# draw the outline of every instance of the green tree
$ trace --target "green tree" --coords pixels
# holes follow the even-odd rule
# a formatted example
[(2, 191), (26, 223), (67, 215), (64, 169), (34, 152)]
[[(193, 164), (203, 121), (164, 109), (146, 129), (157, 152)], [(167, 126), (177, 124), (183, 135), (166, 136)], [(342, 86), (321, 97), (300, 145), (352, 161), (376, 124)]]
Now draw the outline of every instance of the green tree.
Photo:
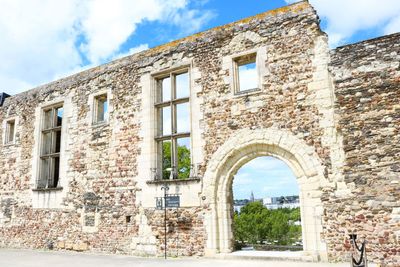
[(300, 221), (300, 208), (293, 209), (283, 208), (285, 209), (269, 210), (266, 208), (259, 202), (253, 202), (242, 207), (241, 212), (234, 214), (234, 222), (233, 227), (236, 240), (249, 243), (254, 244), (264, 241), (267, 241), (279, 245), (290, 245), (297, 241), (301, 240), (301, 226), (295, 223)]
[(190, 151), (187, 147), (182, 145), (183, 146), (178, 146), (178, 166), (177, 171), (179, 180), (180, 179), (184, 179), (189, 178), (191, 165)]
[[(177, 148), (177, 152), (178, 156), (177, 161), (178, 166), (177, 167), (177, 174), (179, 179), (185, 179), (189, 177), (190, 173), (191, 160), (190, 155), (190, 149), (189, 149), (185, 146), (178, 146)], [(171, 150), (172, 150), (170, 141), (167, 141), (162, 143), (163, 152), (162, 157), (162, 178), (165, 179), (169, 179), (170, 175), (170, 171), (167, 171), (167, 169), (172, 167), (172, 157)]]
[(272, 218), (273, 218), (271, 226), (271, 230), (269, 238), (270, 240), (277, 241), (276, 243), (280, 245), (287, 245), (288, 243), (288, 239), (289, 239), (287, 235), (289, 231), (288, 216), (286, 212), (279, 209), (278, 210), (274, 210)]
[(251, 202), (247, 204), (241, 208), (240, 214), (258, 214), (263, 212), (261, 211), (267, 210), (267, 211), (269, 210), (265, 208), (261, 202), (255, 201), (256, 202)]
[(243, 207), (240, 214), (235, 214), (234, 219), (234, 234), (237, 239), (243, 242), (257, 243), (257, 242), (265, 239), (268, 233), (270, 227), (268, 218), (269, 216), (269, 210), (264, 207), (261, 202), (252, 202)]
[(167, 169), (172, 167), (171, 148), (171, 142), (169, 141), (166, 141), (162, 142), (162, 150), (163, 148), (162, 155), (162, 178), (165, 179), (169, 179), (170, 173)]

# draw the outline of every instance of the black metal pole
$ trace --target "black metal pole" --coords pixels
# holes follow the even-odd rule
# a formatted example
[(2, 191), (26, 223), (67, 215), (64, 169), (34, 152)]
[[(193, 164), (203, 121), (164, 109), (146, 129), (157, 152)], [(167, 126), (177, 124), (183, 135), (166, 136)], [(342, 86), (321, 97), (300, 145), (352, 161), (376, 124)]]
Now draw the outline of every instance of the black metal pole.
[(166, 199), (167, 195), (166, 193), (167, 189), (166, 185), (164, 188), (164, 235), (165, 233), (164, 240), (164, 258), (167, 259), (167, 214)]
[(179, 224), (178, 226), (179, 220), (179, 209), (177, 206), (177, 216), (176, 231), (177, 239), (176, 246), (177, 250), (176, 255), (178, 258), (179, 254)]

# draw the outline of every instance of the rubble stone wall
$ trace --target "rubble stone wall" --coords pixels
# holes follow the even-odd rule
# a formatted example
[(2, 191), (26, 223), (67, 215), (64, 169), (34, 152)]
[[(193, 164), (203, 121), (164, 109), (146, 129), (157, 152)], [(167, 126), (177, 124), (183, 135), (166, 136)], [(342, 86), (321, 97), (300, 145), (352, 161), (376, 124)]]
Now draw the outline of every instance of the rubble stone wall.
[(331, 58), (330, 69), (334, 79), (338, 128), (343, 136), (343, 147), (345, 155), (344, 180), (351, 192), (345, 197), (335, 197), (333, 193), (329, 197), (326, 207), (325, 222), (330, 233), (326, 238), (331, 257), (340, 259), (342, 252), (346, 251), (350, 246), (343, 236), (336, 233), (357, 233), (360, 240), (367, 239), (368, 258), (376, 262), (390, 263), (394, 266), (400, 266), (400, 109), (400, 33), (337, 48), (331, 52)]
[[(181, 195), (181, 208), (168, 210), (168, 244), (170, 255), (204, 255), (215, 237), (205, 229), (217, 221), (210, 217), (212, 204), (202, 177), (215, 162), (210, 162), (224, 144), (228, 143), (240, 132), (283, 132), (282, 140), (301, 140), (288, 144), (287, 150), (301, 160), (302, 152), (313, 156), (315, 170), (302, 170), (297, 173), (310, 173), (323, 179), (311, 181), (319, 190), (308, 191), (322, 206), (318, 213), (305, 215), (318, 220), (316, 233), (326, 245), (327, 251), (321, 248), (317, 254), (327, 254), (329, 261), (341, 261), (349, 252), (348, 231), (357, 231), (367, 237), (380, 236), (371, 243), (371, 258), (377, 261), (383, 258), (389, 263), (397, 263), (395, 244), (399, 228), (399, 192), (398, 188), (399, 156), (399, 68), (398, 35), (337, 49), (329, 53), (327, 37), (320, 29), (317, 13), (307, 2), (300, 2), (144, 51), (7, 98), (0, 108), (0, 136), (4, 135), (4, 121), (13, 117), (17, 118), (15, 144), (0, 145), (0, 247), (67, 249), (142, 255), (162, 255), (164, 250), (163, 212), (155, 209), (155, 197), (162, 197), (161, 183), (153, 181), (151, 169), (156, 162), (155, 151), (154, 76), (183, 66), (189, 69), (191, 84), (191, 134), (193, 162), (199, 165), (198, 179), (168, 182), (170, 193)], [(40, 112), (43, 107), (58, 102), (64, 103), (61, 179), (63, 190), (36, 191), (36, 185), (40, 120)], [(258, 89), (236, 95), (233, 88), (234, 77), (233, 64), (235, 57), (257, 52)], [(107, 123), (92, 126), (93, 98), (100, 93), (106, 93), (109, 100), (109, 119)], [(306, 189), (307, 177), (298, 177)], [(290, 161), (289, 154), (282, 153), (282, 159)], [(224, 195), (232, 197), (228, 188)], [(277, 151), (280, 140), (275, 140)], [(305, 146), (310, 151), (299, 151)]]

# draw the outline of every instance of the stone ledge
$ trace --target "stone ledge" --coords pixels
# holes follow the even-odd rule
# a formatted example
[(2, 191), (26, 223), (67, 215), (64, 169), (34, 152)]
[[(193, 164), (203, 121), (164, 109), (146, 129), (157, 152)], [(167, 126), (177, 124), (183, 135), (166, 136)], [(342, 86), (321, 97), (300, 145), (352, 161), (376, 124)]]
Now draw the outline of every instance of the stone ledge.
[(247, 97), (261, 93), (262, 93), (262, 90), (259, 88), (251, 88), (253, 89), (249, 89), (241, 91), (235, 92), (233, 95), (233, 97), (237, 98), (240, 97)]
[(57, 191), (62, 191), (63, 189), (63, 187), (57, 187), (55, 188), (35, 188), (31, 190), (34, 192), (42, 192)]
[(198, 182), (202, 179), (200, 178), (191, 178), (187, 179), (182, 179), (166, 180), (168, 179), (162, 180), (150, 180), (145, 183), (149, 184), (153, 184), (157, 185), (162, 184), (174, 184), (187, 183)]

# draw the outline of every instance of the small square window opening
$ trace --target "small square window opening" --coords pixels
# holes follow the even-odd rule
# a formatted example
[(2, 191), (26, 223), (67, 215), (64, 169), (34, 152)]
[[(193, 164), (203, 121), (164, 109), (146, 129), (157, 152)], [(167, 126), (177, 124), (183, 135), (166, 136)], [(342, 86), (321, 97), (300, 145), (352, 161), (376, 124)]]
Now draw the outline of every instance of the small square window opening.
[(242, 92), (244, 91), (253, 90), (258, 88), (258, 78), (256, 60), (256, 54), (252, 54), (244, 56), (235, 59), (235, 81), (236, 93)]

